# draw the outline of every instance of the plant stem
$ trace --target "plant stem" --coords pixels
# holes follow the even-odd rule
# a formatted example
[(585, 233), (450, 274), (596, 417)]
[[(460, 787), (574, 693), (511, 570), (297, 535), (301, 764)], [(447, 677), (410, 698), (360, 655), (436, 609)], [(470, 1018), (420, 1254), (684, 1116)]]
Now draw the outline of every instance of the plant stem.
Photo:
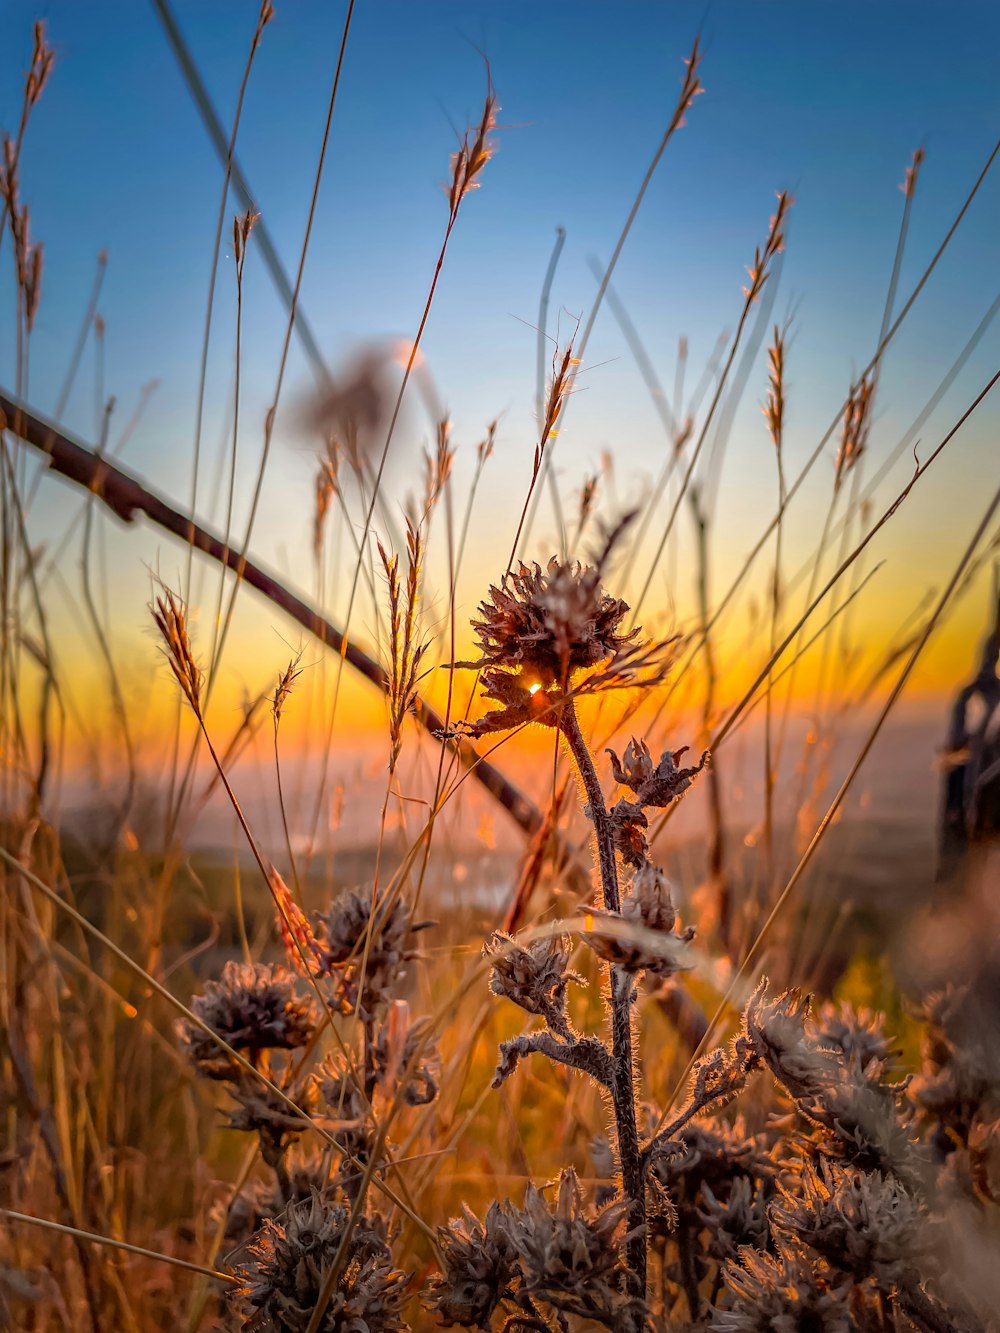
[[(629, 1240), (626, 1251), (627, 1266), (635, 1279), (639, 1294), (645, 1296), (646, 1277), (645, 1194), (635, 1112), (635, 1092), (632, 1053), (631, 1006), (634, 992), (632, 978), (617, 966), (610, 966), (611, 1015), (614, 1071), (611, 1090), (615, 1116), (623, 1193), (630, 1206), (630, 1226), (641, 1230)], [(563, 707), (560, 724), (583, 782), (595, 831), (604, 909), (616, 912), (621, 909), (611, 824), (602, 789), (591, 755), (580, 728), (573, 700), (569, 699)]]

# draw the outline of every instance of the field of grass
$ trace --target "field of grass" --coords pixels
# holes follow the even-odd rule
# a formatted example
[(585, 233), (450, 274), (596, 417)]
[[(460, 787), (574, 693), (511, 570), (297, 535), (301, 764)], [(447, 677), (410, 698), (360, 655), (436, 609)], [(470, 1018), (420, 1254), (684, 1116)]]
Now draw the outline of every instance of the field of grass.
[[(0, 262), (14, 340), (2, 345), (2, 674), (0, 678), (0, 1327), (28, 1332), (363, 1333), (456, 1326), (508, 1333), (970, 1331), (1000, 1327), (1000, 769), (1000, 471), (995, 458), (996, 372), (968, 381), (996, 309), (893, 401), (892, 357), (994, 183), (996, 146), (961, 195), (935, 202), (945, 220), (925, 254), (910, 254), (925, 153), (904, 164), (876, 340), (863, 346), (826, 427), (806, 437), (796, 403), (800, 311), (778, 284), (795, 236), (795, 200), (781, 191), (746, 250), (727, 331), (701, 367), (651, 354), (615, 282), (679, 140), (694, 134), (712, 60), (695, 41), (662, 108), (582, 312), (552, 303), (567, 233), (560, 227), (538, 292), (537, 384), (507, 387), (537, 409), (530, 441), (485, 412), (478, 437), (459, 436), (432, 380), (427, 346), (455, 255), (490, 189), (496, 148), (518, 153), (497, 101), (504, 71), (482, 61), (482, 103), (449, 150), (437, 238), (407, 341), (371, 345), (331, 371), (309, 339), (302, 279), (328, 147), (322, 140), (302, 244), (280, 311), (276, 390), (260, 412), (256, 288), (282, 271), (266, 218), (246, 204), (237, 148), (242, 110), (276, 17), (266, 0), (248, 37), (233, 117), (222, 129), (212, 283), (196, 365), (196, 441), (183, 466), (132, 467), (125, 448), (161, 407), (146, 391), (123, 433), (104, 381), (103, 255), (62, 393), (36, 397), (48, 302), (43, 250), (31, 226), (32, 132), (63, 69), (45, 24), (6, 34), (26, 69), (0, 170)], [(652, 420), (636, 478), (625, 446), (582, 475), (575, 434), (609, 336)], [(271, 455), (292, 440), (311, 476), (297, 510)], [(92, 369), (96, 433), (71, 429), (63, 409)], [(328, 131), (351, 63), (351, 3), (332, 68)], [(155, 6), (190, 86), (202, 77), (167, 4)], [(316, 386), (286, 404), (295, 356), (312, 363)], [(226, 363), (230, 390), (214, 402), (215, 355)], [(975, 468), (951, 460), (971, 433)]]

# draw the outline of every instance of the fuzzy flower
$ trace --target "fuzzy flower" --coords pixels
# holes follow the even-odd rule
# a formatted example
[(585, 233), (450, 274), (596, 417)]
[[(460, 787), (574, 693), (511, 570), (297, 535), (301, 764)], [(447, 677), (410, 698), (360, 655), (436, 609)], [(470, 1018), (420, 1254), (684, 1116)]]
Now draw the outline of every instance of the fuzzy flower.
[(824, 1333), (852, 1333), (856, 1326), (850, 1316), (850, 1279), (830, 1271), (824, 1263), (813, 1260), (796, 1244), (783, 1244), (774, 1256), (745, 1247), (740, 1252), (740, 1263), (726, 1263), (725, 1281), (734, 1299), (733, 1308), (715, 1314), (711, 1327), (714, 1333)]
[(650, 1172), (671, 1192), (682, 1212), (686, 1210), (696, 1211), (696, 1206), (710, 1195), (728, 1197), (736, 1181), (743, 1179), (761, 1187), (768, 1196), (772, 1192), (776, 1166), (763, 1140), (750, 1134), (742, 1120), (738, 1117), (732, 1125), (720, 1120), (703, 1119), (689, 1122), (671, 1144), (664, 1144), (662, 1150), (650, 1159)]
[(646, 741), (633, 738), (625, 750), (622, 761), (612, 749), (608, 751), (615, 780), (633, 791), (640, 807), (666, 808), (691, 786), (695, 776), (703, 770), (710, 757), (708, 751), (704, 752), (696, 766), (680, 767), (679, 762), (689, 747), (685, 746), (673, 752), (664, 752), (654, 767)]
[[(536, 721), (557, 727), (560, 705), (572, 686), (574, 695), (642, 683), (641, 672), (665, 669), (667, 644), (637, 644), (638, 628), (624, 633), (623, 622), (629, 608), (625, 602), (608, 594), (602, 589), (600, 566), (593, 568), (552, 558), (546, 568), (521, 564), (480, 605), (478, 619), (472, 622), (481, 654), (477, 661), (459, 664), (481, 670), (484, 695), (502, 705), (464, 730), (474, 737)], [(582, 681), (573, 679), (588, 669), (593, 673)]]
[(603, 592), (599, 571), (552, 557), (546, 569), (522, 564), (501, 587), (491, 587), (489, 599), (480, 604), (480, 619), (472, 622), (481, 652), (477, 667), (522, 670), (535, 676), (542, 687), (565, 686), (576, 672), (614, 657), (636, 637), (637, 632), (621, 633), (628, 604)]
[[(341, 1204), (325, 1204), (316, 1194), (309, 1200), (289, 1208), (282, 1223), (268, 1221), (247, 1248), (245, 1260), (234, 1269), (238, 1282), (233, 1299), (248, 1333), (303, 1333), (311, 1326), (318, 1299), (328, 1281), (349, 1221), (349, 1210)], [(394, 1333), (407, 1327), (401, 1317), (409, 1276), (392, 1268), (390, 1252), (378, 1230), (363, 1217), (356, 1220), (344, 1250), (327, 1307), (318, 1326), (320, 1333)]]
[(862, 1071), (855, 1066), (844, 1065), (838, 1074), (808, 1096), (797, 1099), (797, 1108), (821, 1134), (813, 1139), (822, 1153), (845, 1160), (862, 1169), (891, 1173), (912, 1189), (919, 1188), (925, 1170), (925, 1160), (914, 1139), (909, 1115), (903, 1101), (907, 1083), (892, 1084), (882, 1081), (878, 1066)]
[(629, 1237), (626, 1203), (620, 1199), (597, 1210), (587, 1209), (575, 1171), (568, 1167), (561, 1173), (554, 1210), (550, 1212), (540, 1191), (528, 1183), (523, 1209), (515, 1214), (516, 1241), (526, 1290), (538, 1295), (559, 1310), (595, 1320), (617, 1330), (641, 1328), (642, 1304), (623, 1296), (621, 1289), (623, 1275), (618, 1252)]
[(542, 1016), (557, 1031), (565, 1033), (568, 1029), (566, 1013), (566, 989), (571, 980), (582, 984), (581, 977), (567, 970), (571, 951), (564, 937), (554, 936), (531, 941), (525, 946), (518, 945), (510, 936), (502, 932), (494, 932), (482, 951), (492, 966), (490, 988), (495, 995), (510, 999), (528, 1012)]
[[(299, 993), (294, 976), (284, 968), (231, 961), (225, 964), (221, 979), (207, 981), (203, 994), (192, 999), (192, 1012), (232, 1047), (253, 1053), (268, 1049), (293, 1049), (306, 1045), (315, 1030), (317, 1018), (312, 1000)], [(204, 1076), (232, 1081), (240, 1073), (237, 1065), (203, 1030), (189, 1021), (179, 1023), (179, 1033), (189, 1059)]]
[(493, 1201), (481, 1225), (472, 1210), (463, 1204), (463, 1218), (454, 1220), (437, 1232), (445, 1270), (433, 1278), (426, 1305), (438, 1315), (445, 1326), (459, 1325), (488, 1331), (493, 1313), (508, 1293), (508, 1285), (517, 1272), (517, 1254), (512, 1234), (512, 1217), (510, 1203)]
[(824, 1161), (818, 1171), (808, 1168), (800, 1175), (801, 1197), (782, 1189), (782, 1199), (772, 1207), (772, 1222), (792, 1234), (858, 1281), (873, 1275), (883, 1288), (890, 1288), (902, 1281), (925, 1247), (922, 1207), (898, 1182), (879, 1173), (849, 1171)]

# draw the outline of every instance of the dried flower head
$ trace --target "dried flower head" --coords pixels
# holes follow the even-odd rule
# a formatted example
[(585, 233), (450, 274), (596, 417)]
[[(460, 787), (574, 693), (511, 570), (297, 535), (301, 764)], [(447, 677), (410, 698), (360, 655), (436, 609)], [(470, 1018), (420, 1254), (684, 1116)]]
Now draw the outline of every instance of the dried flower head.
[(626, 865), (639, 869), (647, 862), (649, 849), (645, 831), (648, 827), (649, 820), (640, 807), (623, 798), (608, 812), (608, 821), (614, 847)]
[[(311, 998), (299, 992), (293, 975), (285, 969), (268, 965), (229, 961), (224, 966), (221, 979), (206, 982), (203, 994), (194, 998), (191, 1004), (192, 1012), (234, 1049), (253, 1053), (268, 1049), (293, 1049), (306, 1045), (315, 1030), (317, 1017)], [(237, 1068), (229, 1056), (201, 1029), (185, 1019), (178, 1027), (188, 1056), (201, 1074), (211, 1078), (232, 1079)]]
[(380, 1028), (371, 1053), (376, 1077), (389, 1091), (398, 1088), (408, 1106), (426, 1106), (438, 1096), (437, 1078), (439, 1061), (436, 1045), (431, 1039), (432, 1023), (427, 1017), (411, 1022), (407, 1002), (397, 1000), (391, 1005), (387, 1019)]
[(491, 587), (489, 600), (480, 605), (480, 619), (473, 622), (482, 655), (475, 666), (522, 670), (533, 675), (544, 689), (557, 685), (565, 687), (576, 672), (603, 662), (619, 653), (636, 637), (637, 631), (622, 633), (622, 623), (629, 608), (626, 603), (603, 592), (599, 571), (574, 562), (565, 563), (553, 556), (544, 571), (539, 565), (523, 565), (499, 587)]
[[(245, 1258), (234, 1270), (239, 1282), (233, 1298), (248, 1333), (305, 1333), (310, 1327), (321, 1333), (396, 1333), (406, 1327), (401, 1315), (409, 1276), (392, 1268), (391, 1256), (382, 1234), (367, 1218), (357, 1217), (351, 1227), (349, 1211), (344, 1205), (324, 1203), (316, 1194), (308, 1201), (289, 1207), (282, 1223), (269, 1220), (247, 1248)], [(321, 1295), (327, 1287), (338, 1254), (340, 1259), (327, 1306), (318, 1324), (313, 1319)], [(351, 1232), (343, 1245), (348, 1226)]]
[(463, 1203), (463, 1219), (453, 1219), (446, 1228), (439, 1228), (438, 1235), (444, 1270), (434, 1276), (426, 1302), (427, 1308), (435, 1312), (445, 1326), (460, 1325), (489, 1331), (491, 1318), (501, 1301), (509, 1294), (509, 1285), (517, 1272), (517, 1252), (512, 1233), (512, 1213), (510, 1203), (493, 1201), (487, 1211), (484, 1223)]
[(751, 997), (744, 1012), (744, 1030), (758, 1056), (768, 1067), (776, 1079), (796, 1098), (810, 1096), (838, 1073), (842, 1066), (835, 1051), (822, 1047), (807, 1031), (806, 1022), (809, 1012), (809, 1000), (797, 990), (789, 990), (774, 1000), (768, 998), (764, 980)]
[(560, 1174), (555, 1208), (550, 1211), (542, 1195), (530, 1182), (527, 1188), (523, 1208), (515, 1214), (514, 1223), (520, 1263), (526, 1290), (543, 1298), (560, 1311), (592, 1319), (617, 1330), (640, 1329), (645, 1312), (644, 1303), (624, 1296), (620, 1250), (630, 1235), (625, 1201), (619, 1199), (598, 1210), (586, 1207), (575, 1171), (568, 1167)]
[(860, 1282), (873, 1275), (882, 1288), (890, 1288), (903, 1279), (926, 1247), (921, 1204), (896, 1180), (876, 1172), (853, 1172), (823, 1160), (817, 1170), (807, 1166), (795, 1183), (799, 1194), (779, 1185), (781, 1200), (772, 1206), (772, 1222), (783, 1230), (789, 1232)]
[(496, 995), (510, 999), (528, 1012), (542, 1016), (556, 1031), (565, 1032), (567, 1028), (566, 1005), (566, 990), (571, 981), (582, 984), (582, 978), (568, 970), (570, 948), (564, 936), (552, 936), (532, 941), (523, 946), (503, 932), (494, 932), (483, 951), (491, 966), (490, 990)]
[(316, 919), (316, 936), (322, 951), (322, 971), (338, 973), (346, 994), (364, 1017), (379, 1013), (393, 997), (416, 954), (412, 935), (430, 923), (412, 923), (409, 908), (401, 897), (387, 898), (373, 905), (371, 889), (342, 892), (326, 913)]
[(850, 1301), (851, 1280), (811, 1258), (798, 1244), (780, 1244), (775, 1255), (760, 1253), (748, 1247), (741, 1249), (739, 1263), (728, 1262), (725, 1267), (725, 1281), (735, 1301), (730, 1311), (716, 1312), (711, 1327), (714, 1333), (813, 1333), (854, 1333), (856, 1326), (851, 1318)]
[(858, 1009), (847, 1001), (842, 1001), (839, 1006), (828, 1002), (820, 1008), (816, 1016), (816, 1027), (818, 1038), (823, 1045), (840, 1050), (848, 1061), (855, 1061), (863, 1070), (873, 1061), (886, 1062), (894, 1055), (893, 1042), (885, 1030), (886, 1014), (866, 1009)]
[(756, 1250), (766, 1249), (769, 1236), (768, 1207), (769, 1190), (745, 1176), (734, 1178), (727, 1199), (717, 1198), (707, 1181), (702, 1183), (701, 1192), (703, 1202), (698, 1214), (700, 1222), (709, 1230), (709, 1251), (720, 1261), (736, 1258), (741, 1246), (749, 1246)]
[(673, 752), (664, 752), (654, 767), (646, 741), (632, 738), (621, 761), (613, 750), (608, 749), (615, 781), (632, 789), (637, 798), (637, 804), (642, 807), (665, 808), (686, 791), (691, 785), (694, 777), (703, 770), (710, 757), (709, 751), (704, 751), (697, 765), (681, 768), (678, 763), (690, 747), (685, 746)]

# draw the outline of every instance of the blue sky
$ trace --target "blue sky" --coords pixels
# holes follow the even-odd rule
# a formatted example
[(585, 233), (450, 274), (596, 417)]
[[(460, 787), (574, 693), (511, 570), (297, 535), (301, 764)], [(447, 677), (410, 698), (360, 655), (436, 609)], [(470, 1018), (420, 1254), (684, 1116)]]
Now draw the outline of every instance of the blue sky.
[[(595, 294), (588, 256), (606, 261), (677, 95), (684, 56), (700, 32), (705, 88), (653, 181), (616, 275), (616, 286), (666, 383), (672, 383), (678, 336), (690, 337), (692, 383), (721, 331), (735, 325), (745, 267), (764, 234), (778, 188), (796, 195), (775, 313), (796, 312), (789, 371), (788, 466), (806, 457), (876, 342), (902, 205), (899, 184), (915, 147), (927, 148), (900, 289), (909, 292), (1000, 134), (1000, 5), (903, 2), (815, 4), (504, 3), (360, 0), (355, 13), (303, 289), (306, 312), (334, 368), (361, 343), (413, 335), (445, 224), (444, 181), (457, 132), (480, 114), (487, 52), (501, 104), (496, 155), (460, 216), (425, 339), (428, 362), (453, 418), (463, 484), (485, 422), (503, 412), (498, 451), (470, 559), (469, 605), (512, 533), (534, 446), (535, 322), (539, 292), (557, 225), (568, 230), (551, 306), (564, 334)], [(32, 22), (44, 17), (57, 62), (25, 144), (22, 192), (45, 250), (45, 288), (31, 355), (29, 397), (42, 412), (52, 409), (78, 329), (99, 249), (110, 253), (100, 310), (107, 327), (104, 383), (123, 425), (144, 382), (161, 381), (149, 412), (125, 453), (126, 463), (181, 501), (188, 495), (198, 364), (221, 171), (150, 3), (80, 5), (73, 0), (5, 0), (0, 124), (13, 129)], [(342, 4), (278, 0), (251, 76), (237, 152), (288, 269), (297, 261), (343, 17)], [(905, 429), (1000, 289), (1000, 166), (988, 182), (886, 363), (872, 450), (877, 462)], [(604, 310), (591, 342), (579, 397), (555, 455), (566, 495), (612, 450), (620, 499), (634, 498), (659, 467), (664, 447), (656, 417), (611, 312)], [(975, 518), (984, 478), (995, 477), (1000, 406), (990, 402), (895, 529), (882, 597), (912, 600), (952, 562)], [(254, 549), (306, 588), (314, 445), (294, 422), (311, 376), (294, 351)], [(765, 385), (759, 365), (737, 417), (719, 501), (717, 575), (723, 584), (774, 508), (774, 468), (758, 410)], [(185, 0), (174, 9), (227, 131), (258, 7), (248, 0)], [(251, 474), (272, 392), (285, 317), (253, 246), (246, 268), (242, 455)], [(230, 247), (224, 246), (209, 373), (204, 494), (208, 495), (232, 385), (234, 285)], [(124, 626), (142, 621), (148, 566), (179, 567), (177, 551), (154, 536), (109, 530), (108, 560)], [(928, 449), (996, 366), (1000, 351), (998, 320), (924, 434)], [(389, 463), (393, 498), (416, 486), (415, 453), (429, 426), (414, 408)], [(790, 540), (813, 541), (833, 470), (825, 459), (789, 523)], [(80, 501), (49, 484), (31, 517), (39, 541), (59, 533)], [(89, 352), (64, 420), (86, 439), (95, 435), (94, 369)], [(13, 381), (13, 320), (0, 321), (0, 382)], [(11, 309), (8, 265), (0, 263), (2, 308)]]

